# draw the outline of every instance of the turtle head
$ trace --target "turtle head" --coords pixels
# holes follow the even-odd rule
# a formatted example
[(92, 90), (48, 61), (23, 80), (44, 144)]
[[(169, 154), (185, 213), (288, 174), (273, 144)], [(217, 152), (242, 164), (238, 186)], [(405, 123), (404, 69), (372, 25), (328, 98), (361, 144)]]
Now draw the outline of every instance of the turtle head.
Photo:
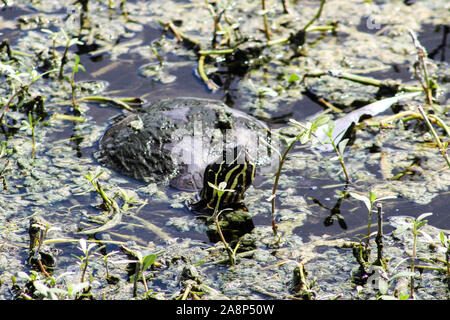
[[(243, 206), (242, 202), (246, 190), (250, 187), (254, 180), (255, 176), (255, 164), (249, 160), (247, 156), (235, 156), (232, 161), (228, 161), (224, 160), (220, 162), (217, 161), (208, 165), (205, 169), (203, 180), (203, 187), (200, 193), (200, 201), (193, 205), (193, 211), (216, 210), (221, 210), (227, 208), (235, 209)], [(226, 186), (223, 191), (219, 192), (219, 185)]]

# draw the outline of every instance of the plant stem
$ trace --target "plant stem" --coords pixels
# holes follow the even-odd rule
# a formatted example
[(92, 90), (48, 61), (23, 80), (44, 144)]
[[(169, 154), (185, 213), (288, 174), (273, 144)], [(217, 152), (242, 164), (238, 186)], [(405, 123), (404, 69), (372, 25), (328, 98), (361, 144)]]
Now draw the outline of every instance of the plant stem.
[(335, 151), (338, 156), (338, 158), (345, 175), (347, 184), (352, 182), (344, 162), (343, 156), (339, 150), (338, 149), (332, 137), (330, 135), (329, 139), (330, 138), (331, 145), (332, 145)]
[(51, 115), (50, 119), (68, 120), (71, 121), (78, 122), (82, 123), (86, 121), (86, 119), (82, 117), (79, 117), (70, 115), (60, 114), (55, 113)]
[(368, 223), (367, 230), (366, 243), (366, 247), (369, 247), (370, 243), (370, 239), (371, 225), (371, 219), (373, 206), (372, 205), (369, 211)]
[[(144, 273), (145, 273), (144, 271), (146, 270), (142, 270), (142, 279), (144, 286), (146, 294), (148, 291), (149, 291), (145, 276)], [(140, 267), (141, 269), (143, 268), (141, 267)]]
[(84, 267), (82, 271), (81, 280), (82, 283), (85, 282), (85, 275), (86, 273), (89, 260), (89, 255), (87, 252), (85, 259)]
[(195, 45), (198, 45), (199, 43), (197, 40), (193, 39), (190, 38), (183, 33), (178, 30), (173, 24), (172, 22), (167, 22), (167, 23), (159, 19), (157, 20), (160, 25), (164, 27), (164, 29), (169, 28), (175, 36), (180, 44), (184, 40), (191, 43)]
[(271, 207), (272, 221), (272, 227), (274, 235), (276, 236), (278, 227), (276, 224), (275, 219), (275, 207), (276, 193), (282, 168), (289, 152), (297, 141), (302, 137), (304, 133), (303, 132), (301, 133), (295, 137), (279, 160), (279, 164), (274, 183), (272, 191)]
[(31, 112), (30, 114), (30, 123), (31, 127), (32, 135), (32, 159), (36, 158), (35, 157), (36, 146), (35, 131), (35, 122), (31, 123), (33, 121), (32, 119)]
[(124, 17), (127, 22), (128, 20), (128, 14), (125, 7), (126, 1), (127, 0), (121, 0), (120, 7), (121, 10)]
[(201, 55), (221, 55), (230, 54), (234, 52), (234, 49), (230, 48), (231, 49), (224, 49), (206, 50), (200, 50), (198, 53)]
[(447, 248), (445, 256), (446, 258), (446, 273), (448, 289), (450, 290), (450, 241), (447, 241)]
[(134, 276), (133, 291), (133, 297), (136, 297), (137, 295), (137, 282), (139, 277), (140, 269), (141, 266), (139, 261), (136, 261), (136, 267)]
[[(359, 83), (379, 87), (386, 83), (385, 82), (372, 78), (358, 75), (346, 72), (343, 72), (335, 70), (328, 71), (321, 71), (309, 72), (303, 76), (302, 83), (306, 77), (320, 77), (326, 75), (355, 82)], [(398, 87), (398, 91), (411, 92), (415, 92), (422, 91), (422, 88), (418, 87), (404, 86), (406, 85), (401, 85)]]
[(283, 13), (285, 14), (289, 14), (290, 12), (289, 13), (289, 8), (287, 2), (287, 0), (281, 0), (282, 5), (283, 9)]
[(204, 70), (205, 55), (201, 55), (198, 62), (198, 71), (201, 78), (205, 83), (210, 90), (214, 92), (215, 90), (216, 92), (217, 88), (214, 84), (207, 76)]
[(325, 4), (326, 0), (321, 0), (321, 2), (319, 8), (319, 9), (314, 17), (307, 23), (303, 29), (303, 30), (308, 31), (308, 28), (318, 19), (319, 19), (322, 13), (323, 8)]
[(228, 244), (223, 235), (218, 219), (219, 216), (222, 211), (221, 212), (217, 212), (218, 208), (218, 204), (220, 203), (220, 196), (219, 199), (217, 202), (217, 203), (214, 215), (214, 219), (217, 230), (220, 238), (224, 246), (229, 257), (230, 264), (233, 265), (235, 264), (235, 255), (233, 251)]
[(67, 56), (70, 44), (70, 40), (67, 40), (67, 41), (62, 58), (61, 57), (61, 62), (60, 67), (58, 79), (61, 80), (62, 80), (64, 75), (63, 75), (65, 63), (67, 62)]
[(431, 82), (428, 75), (428, 72), (426, 64), (425, 59), (426, 52), (422, 45), (419, 42), (415, 34), (412, 30), (409, 30), (410, 35), (413, 41), (413, 43), (416, 48), (418, 55), (419, 64), (422, 70), (424, 83), (422, 81), (419, 76), (419, 81), (420, 81), (427, 98), (428, 102), (430, 105), (433, 103), (432, 98), (432, 93)]
[(76, 100), (75, 95), (76, 88), (75, 81), (75, 72), (72, 72), (71, 80), (70, 82), (71, 88), (72, 102), (73, 108), (77, 117), (78, 116), (82, 113), (81, 112), (80, 108)]
[[(411, 272), (414, 273), (415, 269), (415, 259), (416, 255), (417, 239), (417, 223), (414, 219), (413, 222), (413, 249), (411, 261)], [(413, 300), (414, 298), (414, 275), (410, 277), (410, 295)]]
[(383, 259), (383, 239), (382, 218), (382, 205), (381, 203), (377, 203), (378, 221), (378, 230), (377, 235), (375, 239), (375, 241), (377, 245), (377, 259), (375, 263), (373, 264), (381, 266), (385, 269), (387, 268)]
[(437, 144), (442, 155), (447, 163), (447, 164), (450, 169), (450, 159), (446, 151), (446, 148), (442, 143), (433, 127), (424, 111), (420, 105), (418, 109), (422, 116), (425, 122), (432, 134)]
[(122, 101), (126, 101), (126, 99), (114, 98), (98, 96), (87, 96), (78, 99), (77, 102), (83, 101), (102, 102), (107, 102), (115, 104), (120, 106), (127, 110), (132, 111), (133, 109), (126, 103)]
[(188, 287), (186, 287), (184, 292), (180, 299), (181, 300), (186, 300), (190, 292), (191, 292), (192, 287), (189, 283), (189, 285), (186, 286)]
[(265, 0), (261, 0), (261, 5), (263, 13), (264, 30), (266, 37), (267, 41), (270, 41), (271, 39), (270, 29), (267, 15), (266, 8), (266, 2)]

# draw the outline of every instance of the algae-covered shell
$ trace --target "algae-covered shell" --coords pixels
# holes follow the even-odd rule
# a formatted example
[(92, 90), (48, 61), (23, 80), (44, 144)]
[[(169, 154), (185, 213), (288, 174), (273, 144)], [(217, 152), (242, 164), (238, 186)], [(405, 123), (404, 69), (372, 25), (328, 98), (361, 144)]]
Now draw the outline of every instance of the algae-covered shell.
[(172, 98), (155, 101), (147, 104), (134, 113), (117, 117), (101, 139), (96, 157), (101, 163), (125, 175), (145, 182), (168, 183), (173, 187), (184, 190), (201, 190), (203, 182), (202, 178), (205, 167), (210, 163), (233, 160), (237, 152), (256, 164), (257, 172), (273, 171), (278, 162), (278, 156), (272, 149), (277, 146), (264, 123), (242, 112), (230, 108), (220, 101), (194, 98)]

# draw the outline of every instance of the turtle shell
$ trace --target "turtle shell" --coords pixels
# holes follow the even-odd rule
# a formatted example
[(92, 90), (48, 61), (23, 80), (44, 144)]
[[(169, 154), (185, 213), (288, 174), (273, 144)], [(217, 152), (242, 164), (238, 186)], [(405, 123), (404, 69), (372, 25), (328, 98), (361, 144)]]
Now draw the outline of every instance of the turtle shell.
[(168, 183), (177, 189), (194, 191), (202, 189), (204, 171), (208, 164), (225, 161), (231, 162), (236, 158), (236, 149), (240, 155), (245, 154), (245, 159), (252, 161), (259, 172), (273, 171), (278, 162), (278, 157), (269, 144), (274, 144), (274, 140), (264, 123), (244, 113), (230, 108), (220, 101), (194, 98), (170, 98), (148, 103), (136, 112), (115, 118), (111, 127), (106, 131), (99, 144), (99, 149), (95, 155), (99, 162), (125, 175), (145, 182)]

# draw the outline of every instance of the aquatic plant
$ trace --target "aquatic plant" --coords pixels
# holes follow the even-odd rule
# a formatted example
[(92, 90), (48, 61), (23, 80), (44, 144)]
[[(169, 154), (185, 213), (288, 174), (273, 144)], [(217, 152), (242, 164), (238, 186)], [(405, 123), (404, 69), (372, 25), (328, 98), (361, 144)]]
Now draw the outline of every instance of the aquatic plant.
[(419, 216), (419, 217), (411, 219), (412, 229), (411, 231), (413, 236), (413, 245), (410, 266), (411, 273), (413, 273), (410, 278), (410, 296), (413, 300), (414, 298), (414, 289), (415, 265), (417, 246), (417, 239), (420, 232), (420, 230), (427, 222), (428, 221), (423, 219), (433, 214), (431, 213), (424, 213)]
[(274, 236), (277, 236), (278, 234), (277, 230), (278, 228), (275, 221), (275, 206), (276, 194), (282, 169), (285, 162), (289, 153), (296, 142), (300, 140), (302, 144), (307, 143), (311, 138), (314, 134), (315, 131), (329, 121), (329, 116), (322, 116), (317, 118), (314, 122), (304, 125), (294, 119), (290, 119), (289, 124), (296, 128), (298, 130), (298, 134), (294, 138), (290, 138), (283, 136), (279, 135), (284, 143), (286, 147), (282, 155), (277, 149), (270, 145), (267, 145), (270, 147), (278, 154), (279, 158), (279, 163), (277, 171), (275, 175), (275, 180), (273, 186), (271, 195), (268, 199), (271, 203), (272, 228)]
[[(349, 139), (344, 139), (340, 140), (341, 136), (345, 132), (338, 133), (337, 137), (333, 137), (334, 129), (334, 122), (329, 120), (328, 125), (328, 129), (323, 132), (328, 136), (329, 140), (329, 142), (332, 146), (336, 154), (344, 172), (347, 184), (352, 182), (345, 164), (343, 155)], [(338, 145), (336, 145), (336, 139), (339, 139), (340, 141)]]
[[(76, 44), (81, 44), (83, 43), (76, 38), (71, 38), (63, 28), (62, 27), (60, 31), (61, 33), (65, 39), (66, 43), (65, 44), (64, 51), (61, 58), (60, 63), (59, 73), (58, 77), (61, 81), (64, 77), (64, 68), (67, 62), (68, 62), (68, 58), (67, 58), (69, 50), (70, 47)], [(74, 72), (73, 68), (72, 71)]]
[(416, 77), (419, 81), (422, 87), (427, 99), (428, 104), (431, 105), (433, 104), (433, 92), (435, 92), (437, 88), (437, 84), (435, 80), (429, 75), (426, 58), (427, 58), (427, 53), (424, 47), (420, 43), (417, 38), (416, 34), (411, 30), (408, 31), (412, 39), (414, 45), (417, 51), (417, 62), (414, 66), (415, 74)]
[(148, 268), (156, 263), (157, 254), (149, 254), (144, 256), (141, 251), (137, 250), (133, 250), (121, 244), (121, 248), (132, 260), (122, 260), (114, 262), (116, 263), (121, 263), (128, 262), (131, 268), (136, 268), (131, 272), (133, 272), (130, 278), (130, 282), (133, 282), (133, 296), (136, 297), (137, 295), (137, 284), (139, 279), (141, 279), (143, 283), (145, 290), (145, 296), (148, 296), (151, 292), (148, 287), (145, 272)]
[(81, 114), (81, 110), (77, 102), (76, 101), (75, 94), (76, 86), (75, 81), (75, 77), (76, 73), (78, 73), (80, 69), (84, 71), (86, 71), (83, 65), (80, 64), (80, 59), (78, 55), (74, 53), (74, 64), (72, 67), (72, 72), (71, 77), (70, 79), (66, 77), (66, 79), (70, 84), (71, 88), (72, 102), (73, 107), (76, 112), (77, 116)]
[[(56, 277), (46, 277), (42, 278), (40, 274), (35, 271), (32, 271), (28, 274), (21, 271), (17, 273), (17, 278), (12, 276), (13, 287), (17, 293), (17, 299), (31, 300), (44, 298), (45, 299), (55, 300), (64, 299), (74, 299), (78, 297), (80, 293), (88, 287), (89, 283), (85, 282), (81, 283), (68, 283), (66, 288), (63, 288), (59, 283), (63, 278), (72, 274), (70, 273), (64, 273)], [(26, 284), (22, 290), (16, 282), (20, 279), (27, 280), (27, 286)]]
[[(6, 78), (5, 82), (10, 83), (10, 89), (12, 93), (6, 103), (2, 113), (0, 117), (0, 124), (3, 123), (4, 118), (9, 109), (13, 103), (16, 99), (18, 100), (17, 105), (23, 105), (26, 96), (29, 95), (29, 90), (31, 86), (44, 76), (51, 73), (57, 70), (50, 70), (46, 72), (40, 74), (34, 69), (27, 68), (27, 72), (23, 72), (7, 64), (0, 63), (0, 73), (6, 73)], [(32, 98), (28, 101), (33, 101), (34, 98)]]
[(36, 125), (41, 119), (39, 118), (33, 119), (33, 116), (31, 112), (29, 113), (28, 114), (28, 121), (22, 120), (22, 128), (21, 126), (20, 130), (25, 130), (29, 129), (31, 131), (32, 139), (32, 151), (31, 158), (34, 159), (35, 157), (36, 148), (36, 144), (35, 131)]
[(95, 243), (90, 243), (88, 246), (85, 239), (81, 238), (79, 241), (79, 245), (77, 248), (84, 254), (81, 256), (77, 256), (72, 254), (72, 257), (73, 256), (79, 260), (77, 263), (79, 265), (80, 271), (80, 282), (83, 283), (85, 282), (85, 278), (89, 263), (91, 256), (96, 252), (102, 249), (104, 247), (99, 246), (96, 250), (92, 250), (93, 248), (97, 246), (97, 244)]
[(214, 211), (212, 218), (214, 221), (220, 238), (222, 242), (229, 257), (229, 261), (232, 266), (236, 263), (236, 251), (239, 244), (235, 247), (234, 251), (231, 247), (230, 247), (223, 234), (219, 222), (219, 217), (223, 212), (231, 210), (229, 209), (224, 209), (219, 211), (219, 206), (221, 202), (220, 201), (225, 192), (236, 192), (232, 189), (226, 189), (227, 185), (227, 181), (223, 181), (217, 186), (208, 181), (209, 186), (216, 190), (218, 199), (215, 206)]

